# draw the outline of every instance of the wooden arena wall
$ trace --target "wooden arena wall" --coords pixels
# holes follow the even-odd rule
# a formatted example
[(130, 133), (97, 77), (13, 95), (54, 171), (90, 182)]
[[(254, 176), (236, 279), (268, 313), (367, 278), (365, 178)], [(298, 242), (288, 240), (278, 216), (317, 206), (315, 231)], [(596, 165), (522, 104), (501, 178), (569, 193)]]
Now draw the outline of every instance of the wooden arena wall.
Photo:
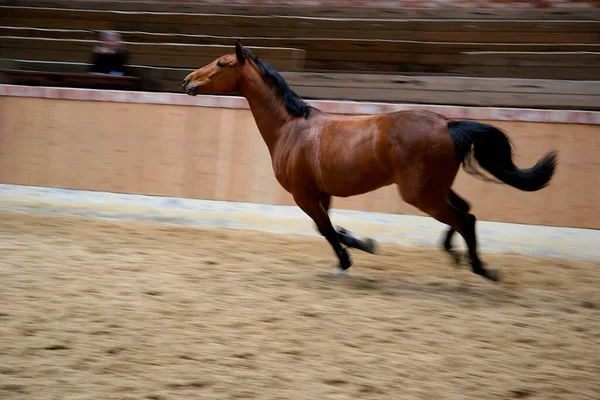
[[(188, 0), (146, 0), (145, 2), (152, 5), (190, 3), (214, 5), (224, 8), (235, 6), (260, 6), (264, 7), (275, 6), (311, 7), (362, 8), (376, 9), (381, 8), (385, 9), (402, 8), (439, 8), (454, 9), (458, 8), (503, 9), (509, 8), (520, 9), (581, 9), (600, 8), (598, 0), (463, 0), (343, 0), (265, 0), (196, 0), (192, 2)], [(44, 3), (52, 5), (58, 2), (59, 4), (69, 3), (80, 8), (91, 5), (103, 6), (104, 2), (100, 0), (44, 0), (1, 0), (6, 3), (23, 5)], [(117, 0), (123, 3), (134, 3), (138, 0)]]
[[(233, 201), (293, 205), (293, 198), (280, 187), (274, 177), (267, 149), (257, 129), (245, 99), (236, 97), (200, 96), (193, 98), (180, 94), (122, 92), (79, 89), (30, 87), (0, 85), (0, 183)], [(558, 170), (550, 187), (536, 193), (524, 193), (505, 185), (479, 181), (460, 170), (455, 187), (456, 191), (472, 203), (474, 212), (481, 220), (600, 229), (600, 112), (505, 109), (318, 101), (314, 105), (325, 111), (344, 114), (369, 113), (412, 108), (427, 108), (455, 118), (473, 119), (494, 124), (506, 130), (512, 138), (516, 149), (516, 159), (519, 166), (529, 167), (550, 150), (559, 150)], [(394, 185), (365, 195), (333, 200), (333, 208), (378, 212), (424, 215), (399, 199)]]

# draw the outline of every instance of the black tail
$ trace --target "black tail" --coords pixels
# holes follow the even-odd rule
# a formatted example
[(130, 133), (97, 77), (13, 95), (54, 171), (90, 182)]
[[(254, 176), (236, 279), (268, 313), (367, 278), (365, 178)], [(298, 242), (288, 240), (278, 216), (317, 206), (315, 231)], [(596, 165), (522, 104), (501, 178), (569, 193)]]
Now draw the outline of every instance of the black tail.
[(537, 191), (547, 186), (555, 171), (557, 159), (556, 151), (549, 153), (540, 160), (531, 168), (520, 170), (514, 164), (512, 158), (512, 145), (510, 140), (504, 132), (493, 126), (473, 121), (450, 121), (448, 127), (452, 138), (456, 146), (458, 156), (463, 163), (465, 171), (484, 180), (493, 181), (480, 172), (477, 168), (475, 161), (486, 170), (501, 181), (523, 191)]

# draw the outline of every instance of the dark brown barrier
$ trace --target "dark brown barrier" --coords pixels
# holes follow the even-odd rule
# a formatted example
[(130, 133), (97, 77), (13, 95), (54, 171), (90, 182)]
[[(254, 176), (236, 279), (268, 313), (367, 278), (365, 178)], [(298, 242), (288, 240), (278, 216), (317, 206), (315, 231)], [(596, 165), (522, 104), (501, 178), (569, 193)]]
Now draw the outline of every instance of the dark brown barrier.
[[(233, 46), (154, 43), (130, 43), (125, 43), (130, 54), (130, 64), (153, 66), (198, 68), (225, 54), (233, 52)], [(96, 41), (26, 37), (6, 37), (0, 37), (0, 54), (2, 58), (72, 62), (91, 62), (92, 50), (97, 43)], [(302, 69), (304, 60), (304, 50), (288, 48), (272, 48), (248, 46), (255, 54), (282, 71), (293, 71)]]
[(466, 52), (463, 56), (463, 67), (466, 74), (472, 76), (491, 76), (511, 78), (530, 78), (576, 80), (600, 80), (600, 52), (561, 52), (557, 51), (539, 52)]
[[(600, 44), (554, 43), (496, 43), (424, 42), (389, 40), (310, 38), (260, 37), (240, 37), (248, 45), (262, 47), (279, 47), (301, 49), (305, 51), (306, 62), (305, 67), (313, 71), (335, 70), (340, 71), (369, 71), (373, 73), (430, 72), (439, 72), (460, 74), (471, 73), (481, 76), (494, 76), (497, 70), (477, 68), (481, 62), (479, 57), (467, 57), (463, 55), (475, 52), (500, 52), (504, 53), (525, 52), (600, 52)], [(202, 45), (216, 44), (231, 47), (236, 39), (229, 36), (218, 36), (129, 31), (120, 31), (123, 41), (135, 43), (172, 43)], [(86, 40), (98, 40), (98, 33), (93, 30), (19, 27), (6, 27), (0, 27), (0, 36), (35, 37)], [(561, 68), (561, 58), (557, 56), (554, 68)], [(537, 72), (527, 70), (522, 77), (528, 77)], [(547, 77), (545, 65), (540, 78)], [(515, 76), (518, 77), (518, 69)]]
[(525, 10), (521, 8), (510, 8), (446, 7), (441, 8), (433, 7), (416, 8), (380, 5), (376, 7), (368, 6), (322, 6), (318, 5), (310, 6), (269, 5), (253, 4), (234, 4), (187, 2), (170, 2), (111, 0), (1, 0), (0, 4), (24, 7), (39, 7), (106, 10), (142, 11), (186, 13), (225, 14), (256, 15), (281, 15), (349, 18), (420, 18), (443, 19), (476, 19), (535, 20), (558, 19), (566, 20), (587, 19), (599, 16), (597, 11), (579, 7), (543, 8), (532, 8)]
[(110, 89), (133, 90), (140, 88), (140, 78), (131, 76), (116, 76), (104, 74), (93, 74), (83, 73), (61, 72), (33, 71), (7, 69), (0, 69), (0, 72), (8, 76), (12, 83), (40, 86), (59, 86), (89, 88)]
[(473, 42), (478, 43), (587, 43), (592, 44), (600, 42), (600, 21), (592, 20), (567, 21), (563, 20), (548, 21), (492, 20), (395, 19), (323, 18), (272, 15), (262, 16), (213, 14), (167, 13), (34, 8), (0, 7), (0, 25), (71, 29), (113, 29), (123, 31), (137, 31), (217, 35), (237, 37), (258, 36), (273, 37), (348, 38), (431, 41)]
[[(343, 73), (282, 72), (282, 75), (299, 95), (308, 99), (326, 99), (389, 102), (409, 102), (413, 103), (538, 108), (600, 110), (600, 81), (488, 78), (477, 78), (450, 76), (419, 76)], [(159, 68), (135, 65), (130, 67), (134, 75), (144, 77), (151, 90), (180, 93), (182, 78), (194, 69)], [(34, 60), (10, 63), (4, 68), (18, 68), (28, 70), (41, 70), (59, 72), (84, 72), (88, 66), (83, 63), (55, 63)]]

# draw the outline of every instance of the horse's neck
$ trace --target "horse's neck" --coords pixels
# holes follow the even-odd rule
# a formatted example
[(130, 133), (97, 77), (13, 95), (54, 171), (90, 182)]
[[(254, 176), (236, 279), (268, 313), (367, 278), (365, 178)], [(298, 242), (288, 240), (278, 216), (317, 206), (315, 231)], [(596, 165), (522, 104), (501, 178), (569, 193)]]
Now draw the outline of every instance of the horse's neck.
[(275, 89), (263, 81), (262, 76), (258, 76), (256, 80), (254, 75), (251, 79), (245, 80), (241, 91), (248, 102), (258, 128), (271, 154), (271, 156), (284, 127), (289, 120), (289, 114), (286, 109), (282, 98), (278, 94)]

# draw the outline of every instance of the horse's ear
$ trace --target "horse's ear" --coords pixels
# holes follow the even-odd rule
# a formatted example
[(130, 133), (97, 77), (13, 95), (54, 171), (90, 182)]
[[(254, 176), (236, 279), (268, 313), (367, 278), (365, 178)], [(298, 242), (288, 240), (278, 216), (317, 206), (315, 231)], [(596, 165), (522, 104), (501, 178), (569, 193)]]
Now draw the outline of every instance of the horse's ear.
[(237, 42), (236, 40), (235, 51), (238, 61), (239, 62), (242, 64), (245, 62), (245, 57), (246, 57), (243, 51), (243, 47), (240, 41), (238, 40)]

